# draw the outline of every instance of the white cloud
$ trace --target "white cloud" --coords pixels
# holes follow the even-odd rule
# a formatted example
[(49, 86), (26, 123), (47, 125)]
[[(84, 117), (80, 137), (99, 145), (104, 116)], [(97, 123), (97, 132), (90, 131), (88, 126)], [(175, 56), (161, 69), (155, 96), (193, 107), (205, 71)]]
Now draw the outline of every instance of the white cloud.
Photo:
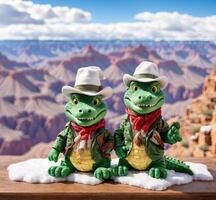
[(177, 12), (158, 12), (156, 13), (144, 12), (138, 14), (134, 17), (135, 19), (141, 21), (143, 24), (148, 25), (146, 24), (151, 25), (153, 31), (159, 33), (159, 38), (164, 39), (188, 40), (215, 40), (216, 38), (216, 15), (214, 16), (200, 17), (196, 17), (186, 14), (181, 14)]
[[(55, 24), (60, 23), (64, 24), (81, 23), (85, 23), (90, 21), (91, 19), (91, 13), (82, 10), (77, 8), (72, 8), (64, 6), (65, 7), (58, 7), (60, 6), (52, 7), (51, 5), (47, 4), (36, 4), (31, 1), (15, 0), (6, 1), (4, 0), (0, 0), (0, 15), (1, 19), (6, 19), (8, 18), (13, 20), (3, 20), (5, 21), (0, 20), (0, 24), (6, 25), (17, 24), (41, 24), (43, 23), (46, 27), (46, 24)], [(25, 20), (22, 19), (24, 18)]]
[[(164, 40), (216, 40), (216, 16), (198, 17), (191, 16), (187, 14), (182, 14), (175, 12), (159, 12), (155, 13), (145, 12), (134, 15), (135, 22), (122, 23), (124, 22), (106, 24), (98, 23), (91, 23), (91, 13), (77, 8), (61, 7), (53, 7), (50, 5), (35, 4), (31, 1), (13, 0), (6, 3), (11, 6), (16, 11), (15, 14), (8, 14), (9, 20), (2, 22), (3, 26), (0, 27), (0, 39), (70, 39), (141, 39)], [(10, 15), (24, 15), (24, 17), (13, 21), (14, 18)], [(0, 9), (2, 4), (5, 4), (0, 0)]]
[(0, 23), (1, 25), (16, 24), (42, 24), (43, 22), (43, 20), (39, 20), (32, 18), (29, 14), (29, 13), (24, 12), (16, 10), (13, 6), (4, 4), (0, 4)]

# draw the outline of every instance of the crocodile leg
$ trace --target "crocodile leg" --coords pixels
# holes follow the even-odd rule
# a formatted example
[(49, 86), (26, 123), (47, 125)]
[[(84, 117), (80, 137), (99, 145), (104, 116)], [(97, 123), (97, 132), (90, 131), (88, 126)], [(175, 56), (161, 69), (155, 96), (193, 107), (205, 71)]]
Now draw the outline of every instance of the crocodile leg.
[(65, 160), (61, 162), (60, 166), (53, 166), (48, 169), (48, 173), (50, 176), (59, 177), (66, 177), (70, 175), (71, 173), (75, 172), (76, 169), (75, 168), (67, 158), (66, 156), (65, 159)]
[(109, 159), (102, 159), (104, 160), (98, 163), (95, 163), (93, 166), (94, 176), (99, 179), (101, 180), (110, 179), (112, 176), (112, 172), (111, 163)]
[(167, 176), (167, 172), (164, 158), (160, 158), (162, 159), (156, 161), (152, 161), (152, 162), (149, 168), (149, 175), (154, 178), (158, 178), (157, 179), (161, 178), (165, 179)]
[(129, 164), (127, 160), (123, 159), (119, 159), (119, 162), (117, 166), (113, 167), (112, 168), (112, 172), (113, 176), (126, 176), (128, 175), (128, 171), (129, 169), (133, 169), (133, 167)]

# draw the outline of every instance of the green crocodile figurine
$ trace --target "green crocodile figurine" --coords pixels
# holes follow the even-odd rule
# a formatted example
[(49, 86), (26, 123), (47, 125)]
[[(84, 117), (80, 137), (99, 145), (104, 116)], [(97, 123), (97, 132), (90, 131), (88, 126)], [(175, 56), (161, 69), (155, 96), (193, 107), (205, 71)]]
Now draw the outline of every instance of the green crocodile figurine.
[(49, 175), (56, 177), (65, 177), (76, 171), (87, 172), (94, 172), (95, 177), (101, 180), (111, 178), (112, 172), (110, 165), (111, 161), (110, 154), (113, 148), (113, 137), (105, 127), (105, 122), (104, 118), (106, 114), (107, 110), (106, 106), (103, 100), (111, 96), (113, 90), (109, 87), (102, 88), (100, 80), (104, 78), (101, 69), (97, 67), (91, 66), (89, 67), (85, 67), (78, 70), (74, 87), (68, 86), (64, 86), (62, 89), (63, 94), (69, 98), (68, 102), (65, 107), (65, 113), (69, 121), (66, 125), (63, 131), (59, 133), (55, 142), (48, 156), (48, 160), (57, 162), (60, 152), (64, 153), (64, 159), (59, 166), (53, 166), (48, 169)]
[(178, 172), (187, 173), (191, 175), (194, 174), (189, 167), (183, 162), (164, 155), (164, 143), (173, 144), (181, 140), (179, 132), (180, 125), (177, 121), (170, 126), (162, 119), (161, 112), (161, 106), (164, 104), (165, 100), (164, 94), (162, 90), (167, 84), (167, 80), (165, 76), (159, 76), (159, 71), (157, 65), (151, 62), (143, 61), (136, 69), (133, 76), (125, 74), (123, 78), (125, 84), (128, 88), (124, 96), (124, 102), (126, 109), (127, 116), (115, 132), (114, 137), (114, 146), (116, 153), (119, 158), (119, 164), (114, 170), (114, 175), (126, 176), (129, 169), (144, 170), (149, 170), (149, 176), (156, 178), (167, 178), (167, 169), (172, 169)]

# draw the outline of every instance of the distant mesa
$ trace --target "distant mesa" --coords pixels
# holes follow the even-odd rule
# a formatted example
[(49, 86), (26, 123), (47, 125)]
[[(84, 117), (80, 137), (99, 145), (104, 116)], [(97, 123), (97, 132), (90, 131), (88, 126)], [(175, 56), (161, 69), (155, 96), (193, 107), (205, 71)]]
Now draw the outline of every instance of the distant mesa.
[(128, 48), (128, 52), (127, 50), (126, 52), (132, 55), (138, 56), (142, 58), (146, 58), (146, 60), (149, 56), (149, 50), (143, 45), (141, 44), (136, 47), (132, 48)]
[(71, 82), (69, 81), (75, 80), (75, 75), (76, 77), (75, 73), (71, 67), (68, 66), (70, 65), (65, 65), (64, 63), (60, 63), (59, 65), (54, 68), (55, 69), (50, 70), (50, 74), (56, 78), (57, 79), (66, 83)]
[(77, 69), (81, 67), (91, 66), (93, 65), (101, 67), (103, 69), (104, 69), (109, 66), (111, 62), (110, 61), (109, 57), (96, 51), (91, 45), (87, 45), (79, 54), (74, 54), (63, 59), (64, 60), (59, 60), (52, 62), (52, 61), (47, 63), (52, 66), (52, 65), (59, 66), (57, 65), (63, 66), (73, 72), (76, 73)]
[(102, 55), (94, 49), (91, 45), (86, 45), (88, 46), (84, 47), (83, 51), (82, 49), (82, 54), (85, 55), (91, 54), (92, 55)]
[(202, 55), (199, 54), (195, 52), (194, 54), (189, 57), (191, 58), (187, 60), (187, 64), (192, 66), (196, 66), (200, 68), (209, 69), (213, 68), (212, 67), (212, 64), (206, 56)]
[(26, 96), (30, 96), (34, 94), (35, 93), (39, 93), (40, 91), (40, 89), (26, 78), (24, 74), (20, 71), (18, 72), (14, 71), (10, 71), (7, 76), (3, 77), (0, 86), (0, 97), (9, 96), (15, 96), (19, 97)]
[(0, 54), (0, 62), (1, 66), (2, 66), (6, 69), (11, 69), (19, 67), (24, 68), (30, 67), (27, 63), (21, 62), (17, 62), (9, 59), (4, 55), (1, 53)]
[(181, 75), (183, 74), (183, 72), (179, 65), (175, 62), (177, 61), (171, 60), (167, 60), (169, 61), (163, 61), (158, 64), (159, 68), (167, 72), (167, 71), (171, 71), (176, 74)]

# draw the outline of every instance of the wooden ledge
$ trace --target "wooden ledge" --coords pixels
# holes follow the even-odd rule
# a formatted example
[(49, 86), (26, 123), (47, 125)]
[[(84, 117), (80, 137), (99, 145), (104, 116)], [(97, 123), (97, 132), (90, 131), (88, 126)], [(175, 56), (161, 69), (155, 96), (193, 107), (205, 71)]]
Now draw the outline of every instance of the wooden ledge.
[(8, 179), (7, 168), (9, 164), (21, 161), (24, 158), (18, 157), (0, 156), (0, 199), (13, 200), (23, 200), (28, 199), (33, 200), (37, 199), (44, 200), (49, 200), (54, 199), (63, 200), (67, 199), (74, 200), (74, 199), (81, 200), (94, 200), (100, 199), (103, 200), (107, 200), (111, 199), (114, 200), (119, 199), (128, 200), (141, 199), (145, 200), (152, 199), (156, 200), (157, 199), (163, 200), (176, 199), (174, 200), (180, 199), (211, 200), (216, 199), (216, 181), (215, 183), (216, 175), (216, 158), (189, 158), (184, 160), (195, 162), (201, 162), (207, 164), (210, 170), (214, 177), (214, 181), (210, 182), (195, 181), (189, 184), (177, 186), (171, 186), (168, 190), (162, 191), (155, 191), (147, 190), (136, 187), (125, 185), (120, 184), (116, 184), (111, 181), (95, 186), (91, 186), (87, 185), (72, 183), (63, 183), (41, 184), (31, 184), (19, 182), (13, 182)]

